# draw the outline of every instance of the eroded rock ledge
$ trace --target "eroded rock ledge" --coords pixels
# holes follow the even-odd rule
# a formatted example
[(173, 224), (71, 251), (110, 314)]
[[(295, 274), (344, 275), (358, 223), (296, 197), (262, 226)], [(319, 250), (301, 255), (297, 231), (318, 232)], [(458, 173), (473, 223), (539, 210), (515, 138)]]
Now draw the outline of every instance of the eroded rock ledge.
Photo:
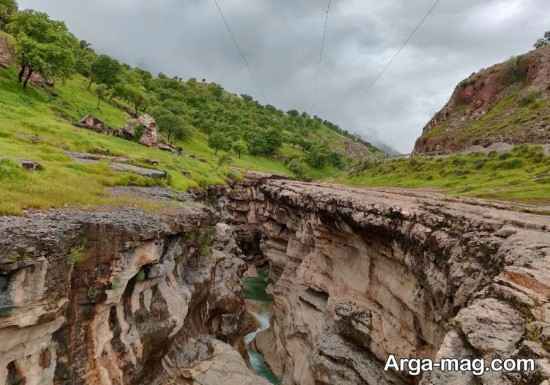
[[(268, 384), (249, 370), (242, 355), (242, 338), (248, 331), (240, 279), (248, 264), (269, 264), (274, 299), (272, 328), (258, 337), (255, 345), (285, 385), (361, 384), (550, 385), (550, 217), (516, 212), (504, 205), (473, 201), (450, 200), (434, 194), (387, 190), (364, 190), (297, 182), (270, 176), (253, 174), (230, 187), (212, 190), (218, 204), (215, 210), (192, 200), (192, 196), (174, 196), (151, 189), (142, 193), (152, 199), (176, 199), (183, 207), (152, 215), (138, 210), (56, 211), (0, 218), (0, 385), (138, 385), (217, 385)], [(469, 374), (432, 373), (416, 379), (399, 372), (383, 372), (383, 364), (390, 352), (400, 357), (474, 357), (535, 358), (538, 365), (535, 373), (488, 374), (476, 379)]]
[[(447, 200), (440, 196), (399, 191), (362, 190), (297, 182), (264, 175), (250, 175), (247, 179), (222, 192), (222, 209), (246, 242), (260, 241), (260, 247), (270, 264), (274, 302), (274, 326), (257, 339), (257, 344), (276, 374), (282, 377), (285, 385), (358, 384), (381, 385), (388, 384), (548, 384), (550, 369), (550, 217), (516, 212), (502, 205), (491, 205), (475, 201)], [(474, 379), (470, 374), (432, 373), (421, 379), (383, 371), (383, 364), (390, 353), (403, 357), (470, 357), (495, 358), (531, 357), (537, 359), (537, 371), (533, 373), (495, 373)]]
[(138, 210), (121, 210), (98, 212), (63, 211), (29, 215), (21, 218), (0, 217), (0, 385), (98, 384), (105, 385), (148, 384), (268, 384), (250, 372), (237, 350), (240, 339), (244, 308), (241, 293), (240, 277), (246, 268), (229, 227), (219, 222), (213, 211), (195, 203), (188, 208), (174, 209), (162, 215), (146, 214)]

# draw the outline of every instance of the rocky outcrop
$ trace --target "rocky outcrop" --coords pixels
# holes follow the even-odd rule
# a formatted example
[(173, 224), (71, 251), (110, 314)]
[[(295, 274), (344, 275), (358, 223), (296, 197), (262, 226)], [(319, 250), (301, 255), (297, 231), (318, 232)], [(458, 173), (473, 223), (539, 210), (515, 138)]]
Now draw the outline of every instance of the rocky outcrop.
[(8, 36), (0, 32), (0, 68), (7, 68), (14, 64), (15, 64), (14, 53), (13, 45), (10, 42)]
[(472, 146), (481, 146), (486, 147), (499, 142), (510, 144), (521, 144), (525, 143), (544, 144), (550, 143), (550, 111), (547, 107), (547, 100), (550, 95), (550, 47), (544, 47), (473, 74), (457, 86), (449, 102), (424, 128), (422, 136), (416, 142), (414, 153), (435, 154), (445, 154), (464, 150)]
[[(464, 384), (545, 384), (550, 378), (550, 346), (548, 337), (550, 324), (550, 220), (549, 216), (519, 213), (503, 205), (447, 199), (442, 196), (397, 191), (364, 190), (297, 182), (264, 175), (254, 175), (223, 193), (222, 209), (241, 234), (258, 234), (258, 246), (268, 259), (273, 283), (270, 290), (274, 297), (272, 328), (258, 337), (256, 344), (276, 374), (281, 376), (285, 385), (368, 384), (372, 385), (421, 383), (425, 385)], [(425, 372), (423, 378), (413, 378), (406, 373), (384, 372), (384, 364), (391, 353), (400, 358), (514, 358), (535, 358), (537, 371), (516, 373), (488, 373), (477, 379), (471, 373)]]
[(130, 120), (127, 124), (126, 127), (121, 130), (123, 135), (130, 138), (134, 138), (137, 134), (137, 128), (141, 126), (142, 130), (138, 139), (140, 143), (146, 146), (151, 147), (157, 146), (159, 142), (157, 124), (153, 117), (147, 114), (144, 114), (135, 119)]
[(232, 348), (241, 342), (241, 320), (244, 310), (241, 294), (240, 277), (246, 268), (229, 227), (217, 221), (212, 211), (197, 203), (190, 203), (187, 208), (172, 209), (161, 216), (134, 210), (98, 211), (94, 212), (64, 211), (29, 214), (24, 217), (0, 217), (0, 385), (23, 384), (32, 385), (67, 384), (75, 385), (176, 384), (219, 384), (222, 377), (224, 384), (263, 384), (262, 380), (249, 371), (242, 357)]
[(78, 122), (77, 126), (83, 128), (89, 129), (99, 133), (111, 135), (113, 134), (113, 130), (106, 125), (103, 121), (96, 117), (92, 115), (86, 115)]
[[(254, 345), (284, 385), (363, 384), (477, 385), (481, 384), (546, 385), (550, 378), (550, 220), (548, 216), (518, 212), (502, 204), (448, 199), (440, 195), (406, 191), (357, 189), (293, 181), (266, 175), (253, 174), (231, 186), (211, 189), (217, 200), (216, 211), (194, 200), (192, 195), (161, 189), (129, 188), (118, 193), (134, 193), (142, 199), (176, 200), (178, 208), (165, 209), (161, 214), (145, 213), (137, 209), (97, 210), (93, 212), (66, 210), (0, 218), (0, 385), (139, 385), (217, 385), (268, 384), (246, 367), (243, 337), (258, 328), (246, 316), (240, 278), (251, 264), (269, 265), (273, 312), (272, 326), (255, 337)], [(384, 371), (384, 364), (391, 353), (400, 358), (531, 358), (537, 361), (536, 371), (474, 374), (433, 371), (414, 377), (405, 372)]]

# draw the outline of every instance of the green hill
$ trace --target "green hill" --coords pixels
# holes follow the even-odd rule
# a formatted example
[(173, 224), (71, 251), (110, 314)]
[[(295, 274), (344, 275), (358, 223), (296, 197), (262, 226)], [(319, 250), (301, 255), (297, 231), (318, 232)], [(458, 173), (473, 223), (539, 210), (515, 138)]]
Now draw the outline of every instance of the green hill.
[[(40, 209), (64, 206), (149, 204), (128, 196), (110, 194), (108, 188), (116, 186), (164, 186), (181, 191), (225, 182), (229, 177), (237, 177), (241, 170), (254, 170), (313, 178), (336, 176), (352, 165), (352, 159), (381, 155), (380, 151), (329, 122), (295, 110), (284, 112), (270, 105), (262, 105), (249, 96), (232, 94), (217, 84), (193, 79), (186, 80), (161, 74), (157, 76), (141, 69), (128, 66), (104, 55), (98, 55), (87, 42), (79, 41), (61, 23), (50, 20), (47, 15), (32, 11), (21, 11), (13, 14), (1, 25), (5, 30), (0, 37), (0, 177), (0, 214), (17, 214), (28, 208)], [(74, 126), (83, 116), (91, 115), (103, 121), (107, 126), (118, 129), (124, 127), (129, 119), (144, 113), (151, 114), (157, 121), (163, 141), (183, 150), (179, 155), (144, 146), (136, 142), (95, 132)], [(158, 179), (141, 176), (131, 172), (114, 170), (111, 164), (116, 157), (125, 159), (125, 164), (156, 169), (166, 172), (167, 177)], [(71, 152), (95, 154), (99, 160), (92, 162), (74, 161)], [(31, 160), (39, 163), (44, 169), (32, 173), (21, 166), (21, 160)]]
[(416, 143), (415, 153), (424, 154), (447, 154), (465, 150), (477, 146), (487, 147), (497, 143), (520, 144), (550, 144), (550, 41), (543, 41), (538, 48), (526, 54), (514, 57), (503, 63), (497, 64), (473, 74), (458, 85), (449, 101), (424, 128), (423, 133)]

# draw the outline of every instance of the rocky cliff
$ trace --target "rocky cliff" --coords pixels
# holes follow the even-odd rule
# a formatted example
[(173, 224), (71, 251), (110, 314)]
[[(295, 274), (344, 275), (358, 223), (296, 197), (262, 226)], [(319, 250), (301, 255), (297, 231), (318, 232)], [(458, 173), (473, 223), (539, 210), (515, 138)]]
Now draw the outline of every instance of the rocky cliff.
[(550, 47), (544, 47), (473, 74), (458, 85), (446, 106), (425, 126), (422, 136), (416, 141), (415, 153), (449, 153), (466, 149), (471, 146), (486, 146), (500, 142), (511, 144), (530, 143), (544, 144), (550, 142), (550, 107), (548, 100), (550, 93)]
[(24, 217), (4, 217), (0, 219), (0, 385), (96, 384), (107, 385), (140, 384), (267, 384), (264, 380), (251, 374), (238, 350), (242, 334), (244, 306), (241, 297), (240, 277), (246, 268), (228, 226), (218, 222), (212, 211), (196, 203), (190, 203), (188, 208), (174, 209), (160, 215), (147, 214), (138, 210), (113, 210), (93, 212), (64, 211), (30, 214)]
[[(336, 186), (309, 184), (258, 175), (243, 182), (226, 192), (222, 208), (242, 234), (254, 234), (260, 248), (268, 259), (273, 283), (270, 290), (274, 297), (272, 329), (259, 337), (257, 344), (275, 373), (281, 377), (284, 385), (359, 384), (381, 385), (386, 384), (548, 384), (550, 371), (550, 217), (519, 213), (502, 206), (485, 204), (477, 201), (465, 202), (407, 192), (349, 189)], [(476, 379), (470, 373), (428, 372), (422, 378), (412, 378), (404, 373), (384, 372), (383, 367), (389, 353), (404, 358), (479, 357), (487, 360), (497, 357), (533, 357), (538, 365), (536, 372), (508, 373), (488, 373)]]
[[(134, 209), (100, 209), (93, 212), (65, 210), (0, 218), (0, 385), (139, 385), (216, 385), (269, 384), (247, 368), (243, 337), (251, 331), (242, 295), (241, 276), (249, 265), (269, 266), (271, 283), (269, 290), (274, 297), (272, 327), (258, 335), (254, 345), (284, 385), (372, 384), (473, 385), (484, 384), (549, 385), (550, 374), (550, 217), (518, 212), (509, 207), (477, 201), (450, 200), (440, 196), (392, 190), (365, 190), (298, 182), (265, 175), (253, 175), (228, 187), (212, 189), (208, 205), (180, 196), (180, 207), (153, 214)], [(535, 372), (487, 373), (476, 379), (471, 373), (426, 372), (422, 378), (383, 369), (389, 354), (406, 357), (534, 358), (538, 364)], [(146, 193), (158, 200), (171, 196), (154, 189)]]

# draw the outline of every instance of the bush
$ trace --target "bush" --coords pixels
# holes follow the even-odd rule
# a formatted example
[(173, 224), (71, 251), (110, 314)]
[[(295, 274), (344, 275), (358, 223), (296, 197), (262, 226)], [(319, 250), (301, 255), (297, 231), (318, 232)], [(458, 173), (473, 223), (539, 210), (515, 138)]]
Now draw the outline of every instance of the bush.
[(259, 130), (251, 135), (250, 134), (248, 140), (248, 144), (249, 152), (253, 155), (257, 155), (272, 156), (279, 150), (283, 143), (281, 135), (277, 129), (272, 128), (268, 130)]
[(504, 79), (504, 83), (511, 84), (525, 81), (527, 77), (528, 71), (528, 64), (526, 59), (522, 56), (517, 56), (510, 58), (505, 64)]
[(297, 177), (301, 179), (303, 179), (306, 177), (307, 169), (306, 165), (301, 161), (298, 159), (292, 159), (288, 164), (287, 166), (292, 173)]
[(4, 159), (0, 161), (0, 181), (15, 180), (21, 180), (25, 178), (24, 170), (17, 164), (10, 160)]
[(542, 93), (540, 91), (536, 90), (532, 90), (520, 98), (519, 103), (520, 106), (524, 107), (529, 105), (535, 102), (542, 97)]
[(478, 159), (474, 161), (474, 168), (478, 170), (482, 169), (485, 165), (486, 164), (486, 160), (482, 159)]
[(231, 156), (227, 153), (223, 153), (218, 159), (217, 164), (218, 162), (218, 167), (223, 167), (223, 166), (231, 164), (233, 160)]
[(512, 158), (514, 159), (509, 159), (498, 163), (495, 165), (495, 169), (507, 170), (518, 169), (516, 168), (521, 168), (524, 164), (522, 160), (517, 158)]

